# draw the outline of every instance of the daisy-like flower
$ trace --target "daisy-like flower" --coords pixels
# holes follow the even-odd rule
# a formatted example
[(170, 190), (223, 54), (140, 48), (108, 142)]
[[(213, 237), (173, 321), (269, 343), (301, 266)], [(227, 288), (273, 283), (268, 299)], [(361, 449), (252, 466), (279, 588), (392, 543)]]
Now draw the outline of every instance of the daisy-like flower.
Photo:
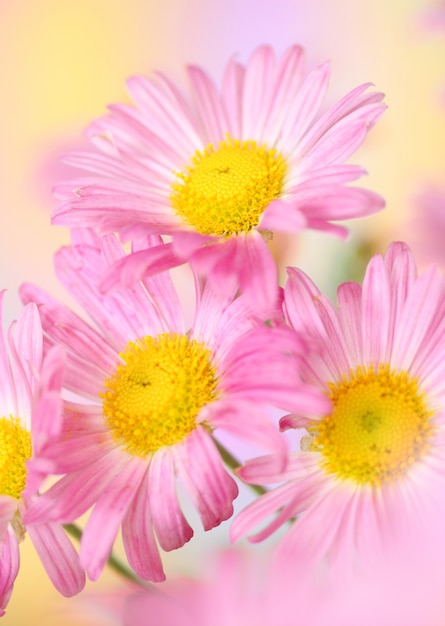
[[(8, 341), (0, 334), (0, 615), (4, 615), (19, 568), (19, 543), (29, 535), (52, 582), (63, 595), (70, 596), (79, 592), (84, 586), (85, 578), (78, 561), (78, 557), (63, 528), (58, 524), (42, 521), (37, 525), (23, 523), (26, 512), (37, 496), (36, 492), (48, 472), (48, 461), (45, 457), (46, 448), (59, 436), (61, 425), (61, 404), (60, 395), (63, 354), (59, 348), (55, 348), (42, 361), (42, 332), (37, 306), (30, 304), (24, 308), (15, 324), (10, 327)], [(3, 291), (0, 295), (0, 326), (2, 322)]]
[(181, 510), (176, 492), (176, 478), (184, 486), (198, 512), (205, 530), (211, 529), (231, 516), (238, 486), (225, 469), (211, 434), (219, 428), (278, 454), (280, 466), (287, 455), (281, 435), (269, 420), (265, 405), (274, 405), (287, 410), (304, 406), (310, 411), (327, 403), (324, 397), (307, 386), (295, 387), (301, 346), (285, 327), (255, 326), (244, 300), (216, 293), (208, 286), (198, 293), (198, 302), (191, 330), (187, 330), (180, 304), (168, 274), (162, 273), (128, 288), (119, 288), (104, 296), (97, 289), (104, 269), (124, 255), (114, 236), (105, 236), (102, 247), (85, 243), (62, 249), (56, 257), (56, 268), (60, 279), (95, 321), (98, 331), (35, 287), (25, 286), (23, 298), (38, 303), (49, 344), (55, 342), (64, 345), (68, 352), (65, 388), (83, 397), (82, 403), (65, 401), (65, 440), (51, 450), (58, 472), (67, 474), (40, 498), (27, 517), (34, 522), (48, 515), (58, 521), (71, 522), (95, 504), (81, 540), (80, 559), (92, 580), (100, 575), (121, 523), (124, 546), (130, 564), (141, 578), (157, 581), (165, 579), (156, 538), (163, 550), (179, 549), (194, 533)]
[(232, 526), (232, 539), (238, 539), (278, 510), (278, 515), (252, 539), (258, 541), (269, 535), (290, 518), (297, 518), (287, 531), (284, 545), (286, 550), (293, 549), (301, 561), (322, 559), (326, 554), (331, 561), (352, 564), (358, 553), (366, 563), (380, 550), (397, 550), (414, 536), (417, 547), (437, 519), (443, 524), (445, 473), (444, 426), (445, 414), (445, 291), (443, 278), (434, 266), (417, 278), (413, 257), (405, 244), (395, 243), (390, 246), (384, 258), (377, 254), (369, 263), (362, 287), (352, 282), (342, 284), (337, 291), (337, 309), (301, 271), (291, 268), (285, 290), (284, 306), (288, 322), (296, 331), (304, 333), (311, 343), (324, 345), (324, 351), (308, 353), (303, 372), (304, 379), (313, 383), (332, 401), (332, 411), (315, 419), (300, 414), (283, 418), (280, 427), (307, 429), (301, 440), (301, 451), (292, 452), (285, 472), (276, 472), (270, 456), (261, 457), (246, 464), (239, 474), (246, 481), (262, 484), (283, 483), (242, 511)]
[[(137, 256), (124, 262), (131, 264), (131, 272), (125, 272), (125, 279), (159, 271), (189, 261), (222, 289), (235, 280), (248, 295), (255, 310), (264, 313), (275, 299), (277, 287), (275, 265), (266, 243), (274, 231), (293, 232), (309, 227), (343, 235), (346, 230), (331, 221), (368, 215), (384, 206), (381, 197), (370, 191), (346, 185), (365, 173), (362, 167), (344, 163), (360, 145), (370, 129), (385, 109), (382, 93), (368, 92), (369, 83), (359, 86), (321, 114), (320, 107), (326, 93), (330, 70), (327, 62), (305, 76), (304, 52), (299, 46), (292, 47), (277, 61), (270, 46), (257, 48), (245, 67), (233, 59), (227, 64), (220, 92), (202, 68), (191, 66), (188, 70), (194, 104), (190, 103), (166, 77), (158, 73), (154, 78), (132, 77), (126, 85), (136, 106), (112, 105), (108, 115), (94, 122), (86, 133), (99, 151), (72, 153), (66, 161), (93, 174), (61, 185), (57, 192), (64, 200), (53, 216), (53, 223), (73, 227), (93, 227), (101, 233), (119, 232), (124, 239), (148, 233), (172, 236), (172, 242), (160, 248), (139, 252)], [(105, 280), (106, 287), (123, 280), (119, 264)]]

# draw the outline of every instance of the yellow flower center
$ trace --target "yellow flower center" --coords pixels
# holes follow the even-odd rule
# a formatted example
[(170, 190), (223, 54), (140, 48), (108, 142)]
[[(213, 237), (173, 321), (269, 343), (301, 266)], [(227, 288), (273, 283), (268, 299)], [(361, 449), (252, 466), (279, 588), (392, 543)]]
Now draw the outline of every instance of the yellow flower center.
[(136, 343), (129, 342), (124, 352), (120, 354), (123, 362), (117, 366), (115, 373), (105, 381), (106, 390), (103, 396), (103, 407), (105, 423), (111, 430), (116, 441), (132, 454), (143, 458), (164, 446), (169, 446), (181, 442), (196, 426), (196, 418), (201, 408), (216, 399), (216, 371), (210, 360), (210, 352), (202, 344), (181, 334), (160, 334), (156, 337), (146, 336)]
[(373, 368), (358, 368), (349, 379), (336, 384), (330, 383), (330, 398), (333, 404), (333, 411), (318, 424), (308, 429), (314, 437), (311, 449), (320, 451), (323, 456), (322, 465), (327, 472), (335, 474), (340, 478), (354, 480), (357, 484), (377, 485), (400, 478), (418, 460), (425, 454), (433, 428), (430, 421), (433, 412), (427, 410), (423, 394), (419, 392), (417, 381), (404, 372), (392, 372), (387, 365), (382, 365), (376, 373)]
[(20, 425), (20, 420), (11, 416), (0, 418), (0, 495), (7, 495), (19, 500), (26, 484), (26, 461), (31, 458), (32, 452), (30, 433)]
[(206, 235), (228, 236), (249, 231), (258, 225), (261, 216), (270, 202), (281, 195), (286, 167), (285, 159), (276, 150), (257, 145), (256, 141), (244, 141), (234, 140), (228, 134), (226, 140), (221, 142), (216, 149), (210, 144), (202, 151), (196, 151), (185, 171), (176, 173), (177, 180), (172, 184), (171, 203), (177, 214), (188, 224), (192, 226), (199, 232)]

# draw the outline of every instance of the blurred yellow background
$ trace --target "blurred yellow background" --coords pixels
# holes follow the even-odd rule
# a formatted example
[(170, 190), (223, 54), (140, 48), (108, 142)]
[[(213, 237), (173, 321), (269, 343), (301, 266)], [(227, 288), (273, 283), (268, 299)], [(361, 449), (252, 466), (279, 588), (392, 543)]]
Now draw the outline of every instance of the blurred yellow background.
[[(332, 101), (360, 83), (370, 81), (387, 94), (389, 109), (352, 160), (365, 166), (371, 174), (361, 184), (382, 194), (388, 202), (385, 212), (357, 223), (351, 238), (367, 236), (381, 252), (392, 239), (406, 236), (405, 220), (411, 208), (412, 195), (425, 180), (442, 181), (445, 173), (445, 108), (440, 98), (445, 86), (445, 33), (431, 35), (420, 29), (418, 19), (432, 4), (423, 0), (115, 0), (0, 0), (0, 71), (2, 90), (0, 102), (0, 287), (9, 289), (5, 318), (8, 322), (19, 313), (18, 285), (30, 280), (61, 296), (62, 291), (52, 273), (52, 253), (69, 240), (65, 230), (50, 226), (49, 215), (54, 203), (50, 188), (56, 181), (69, 175), (69, 170), (58, 163), (57, 156), (68, 149), (82, 145), (82, 131), (89, 121), (103, 114), (107, 103), (126, 100), (124, 81), (128, 75), (160, 69), (184, 85), (183, 66), (188, 62), (204, 65), (219, 79), (227, 58), (235, 52), (244, 62), (256, 44), (272, 43), (279, 53), (295, 41), (307, 47), (309, 66), (330, 58), (334, 62), (329, 97)], [(101, 615), (83, 599), (63, 600), (51, 587), (28, 539), (22, 546), (22, 567), (3, 625), (46, 624), (82, 625), (113, 624), (111, 616)], [(326, 269), (319, 252), (333, 256), (341, 253), (341, 242), (311, 234), (300, 237), (301, 263), (317, 280), (325, 281)], [(107, 589), (116, 579), (108, 573), (99, 584), (89, 586), (89, 590)], [(172, 566), (191, 557), (193, 546), (175, 557)], [(287, 250), (285, 262), (296, 262), (293, 250)]]

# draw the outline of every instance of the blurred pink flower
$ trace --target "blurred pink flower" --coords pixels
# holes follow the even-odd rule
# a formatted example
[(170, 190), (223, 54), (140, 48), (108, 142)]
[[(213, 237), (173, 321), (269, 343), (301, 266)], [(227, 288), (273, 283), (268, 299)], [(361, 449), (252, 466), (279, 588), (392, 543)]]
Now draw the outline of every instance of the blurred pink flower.
[(387, 626), (442, 626), (445, 615), (443, 596), (444, 569), (442, 564), (438, 572), (425, 569), (425, 562), (417, 547), (398, 561), (385, 560), (367, 574), (357, 572), (353, 578), (336, 577), (332, 582), (324, 574), (310, 570), (299, 571), (290, 555), (284, 555), (279, 561), (250, 552), (226, 551), (207, 561), (204, 574), (197, 580), (183, 578), (170, 581), (155, 590), (139, 591), (129, 595), (123, 606), (122, 615), (122, 626), (178, 626), (314, 626), (373, 626), (380, 624)]
[[(24, 523), (27, 509), (37, 497), (37, 491), (52, 466), (45, 455), (48, 446), (59, 436), (61, 428), (61, 403), (60, 394), (63, 364), (63, 351), (55, 347), (42, 361), (42, 331), (37, 307), (31, 303), (24, 308), (16, 322), (10, 327), (7, 341), (0, 329), (0, 544), (0, 615), (4, 615), (4, 610), (9, 600), (19, 568), (19, 544), (28, 533), (53, 584), (66, 597), (80, 592), (86, 580), (78, 561), (78, 556), (60, 524), (49, 523), (43, 518), (39, 524)], [(3, 291), (0, 295), (0, 326), (2, 322)]]
[(429, 7), (425, 10), (423, 12), (419, 19), (420, 24), (422, 28), (428, 31), (434, 31), (445, 32), (445, 0), (436, 0), (431, 2)]
[(296, 517), (284, 539), (283, 550), (292, 551), (301, 563), (322, 560), (326, 555), (331, 565), (338, 565), (343, 573), (358, 557), (371, 562), (379, 552), (403, 551), (412, 540), (417, 546), (431, 537), (439, 553), (444, 554), (441, 536), (425, 530), (437, 519), (439, 524), (444, 522), (445, 456), (444, 440), (445, 398), (445, 313), (444, 280), (434, 266), (417, 278), (413, 257), (405, 244), (393, 243), (383, 259), (379, 254), (369, 262), (362, 287), (352, 282), (342, 284), (337, 291), (337, 309), (300, 270), (291, 268), (285, 290), (284, 307), (288, 322), (312, 344), (325, 346), (323, 351), (308, 352), (302, 378), (319, 388), (332, 402), (332, 411), (325, 417), (309, 418), (302, 413), (281, 419), (281, 428), (306, 428), (306, 434), (301, 441), (301, 451), (291, 453), (286, 471), (277, 473), (272, 455), (252, 460), (239, 470), (239, 475), (248, 482), (259, 484), (283, 483), (244, 509), (232, 524), (232, 539), (239, 539), (276, 511), (278, 515), (251, 539), (257, 542), (268, 536), (287, 521)]
[(273, 405), (286, 410), (321, 410), (330, 406), (324, 395), (297, 381), (302, 344), (287, 327), (270, 327), (253, 319), (243, 298), (234, 299), (235, 285), (231, 296), (215, 292), (209, 285), (202, 289), (197, 286), (197, 307), (191, 329), (187, 332), (180, 304), (168, 273), (162, 273), (128, 288), (119, 288), (103, 296), (98, 288), (104, 269), (125, 255), (113, 235), (105, 236), (101, 243), (90, 234), (90, 241), (62, 249), (56, 256), (56, 270), (61, 281), (84, 308), (100, 330), (96, 330), (38, 288), (28, 285), (21, 290), (24, 301), (35, 301), (39, 306), (48, 344), (61, 343), (68, 350), (65, 383), (66, 388), (82, 397), (82, 404), (66, 400), (64, 433), (66, 438), (51, 451), (59, 473), (68, 474), (42, 496), (28, 515), (30, 522), (48, 516), (57, 521), (72, 522), (95, 504), (81, 540), (80, 559), (93, 580), (101, 574), (121, 523), (124, 544), (129, 563), (142, 578), (157, 581), (165, 579), (155, 536), (164, 551), (179, 548), (194, 535), (181, 510), (176, 493), (176, 476), (184, 485), (207, 531), (233, 515), (232, 502), (239, 492), (236, 483), (225, 469), (211, 434), (218, 428), (277, 454), (277, 469), (286, 459), (286, 443), (276, 427), (271, 424), (265, 407)]
[(445, 189), (431, 185), (418, 194), (414, 201), (415, 212), (410, 221), (404, 225), (410, 240), (410, 245), (416, 257), (418, 265), (424, 266), (432, 263), (436, 263), (445, 268)]
[[(366, 173), (362, 167), (344, 163), (362, 143), (369, 130), (384, 111), (381, 92), (366, 93), (370, 83), (359, 86), (322, 114), (318, 112), (326, 93), (330, 71), (329, 64), (323, 64), (305, 78), (304, 51), (298, 46), (292, 47), (277, 61), (271, 47), (263, 46), (255, 50), (245, 67), (232, 59), (228, 62), (220, 93), (206, 72), (198, 67), (187, 67), (194, 104), (189, 102), (166, 77), (158, 72), (154, 78), (134, 77), (127, 82), (128, 91), (137, 106), (111, 105), (109, 115), (94, 122), (86, 133), (99, 151), (71, 153), (66, 159), (71, 164), (93, 173), (89, 176), (59, 185), (57, 192), (64, 201), (54, 213), (53, 223), (73, 227), (84, 226), (96, 228), (100, 233), (119, 232), (122, 238), (134, 238), (147, 233), (172, 236), (172, 242), (158, 250), (152, 249), (138, 254), (139, 270), (151, 273), (189, 261), (200, 271), (204, 271), (219, 289), (224, 289), (225, 277), (234, 275), (256, 311), (264, 316), (277, 296), (276, 268), (267, 246), (271, 231), (295, 232), (307, 227), (344, 235), (347, 230), (331, 222), (370, 214), (384, 207), (383, 199), (373, 192), (346, 185)], [(134, 268), (136, 260), (127, 260)]]

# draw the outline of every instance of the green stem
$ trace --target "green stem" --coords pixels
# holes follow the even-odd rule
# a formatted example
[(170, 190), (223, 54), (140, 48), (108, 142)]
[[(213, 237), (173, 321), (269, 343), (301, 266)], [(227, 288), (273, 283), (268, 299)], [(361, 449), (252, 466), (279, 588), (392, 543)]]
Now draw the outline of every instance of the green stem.
[[(151, 586), (147, 583), (145, 583), (140, 578), (115, 555), (111, 552), (107, 563), (111, 569), (127, 580), (142, 587), (146, 587)], [(69, 534), (77, 540), (80, 541), (83, 533), (81, 528), (75, 524), (65, 524), (64, 527), (68, 534)]]
[[(237, 459), (223, 446), (218, 441), (214, 439), (214, 442), (226, 466), (233, 470), (235, 470), (241, 466), (241, 462)], [(263, 486), (244, 483), (249, 487), (256, 493), (259, 495), (263, 495), (268, 492)]]

